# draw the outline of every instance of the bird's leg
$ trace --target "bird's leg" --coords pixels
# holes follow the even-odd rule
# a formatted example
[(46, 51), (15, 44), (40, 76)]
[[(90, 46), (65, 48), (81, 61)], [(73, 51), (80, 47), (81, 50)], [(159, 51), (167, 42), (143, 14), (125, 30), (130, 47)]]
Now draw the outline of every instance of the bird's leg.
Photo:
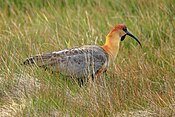
[(93, 75), (91, 76), (92, 78), (93, 83), (95, 79), (95, 74), (91, 74)]
[(78, 85), (81, 87), (82, 86), (84, 82), (83, 83), (83, 78), (78, 78)]
[(47, 67), (44, 67), (45, 72), (47, 69)]

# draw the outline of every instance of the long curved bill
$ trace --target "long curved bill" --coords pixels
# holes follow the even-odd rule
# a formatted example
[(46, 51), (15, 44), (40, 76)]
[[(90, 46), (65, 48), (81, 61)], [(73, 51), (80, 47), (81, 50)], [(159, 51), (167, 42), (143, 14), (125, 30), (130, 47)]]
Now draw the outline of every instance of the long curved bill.
[(141, 47), (142, 47), (142, 46), (139, 40), (132, 34), (128, 31), (126, 31), (126, 35), (128, 35), (133, 38), (138, 42)]

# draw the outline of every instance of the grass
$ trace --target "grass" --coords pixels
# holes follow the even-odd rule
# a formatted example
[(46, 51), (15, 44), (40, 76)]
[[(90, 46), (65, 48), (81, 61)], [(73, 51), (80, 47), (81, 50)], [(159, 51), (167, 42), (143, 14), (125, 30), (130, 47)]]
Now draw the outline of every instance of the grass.
[[(6, 98), (10, 99), (16, 103), (20, 103), (18, 98), (14, 95), (8, 97), (16, 84), (15, 79), (15, 74), (26, 74), (40, 80), (41, 87), (37, 92), (26, 98), (30, 102), (19, 112), (15, 115), (22, 116), (50, 116), (56, 114), (60, 116), (114, 116), (119, 115), (124, 112), (134, 112), (139, 110), (148, 111), (158, 116), (164, 115), (171, 116), (175, 113), (173, 105), (175, 104), (175, 45), (175, 0), (138, 0), (124, 0), (120, 1), (116, 0), (86, 0), (82, 1), (78, 0), (52, 0), (54, 1), (33, 0), (29, 1), (25, 0), (0, 0), (0, 78), (6, 82), (0, 84), (0, 106), (7, 104)], [(100, 45), (104, 44), (105, 37), (109, 32), (112, 27), (119, 23), (124, 23), (132, 33), (138, 37), (144, 48), (140, 48), (138, 44), (133, 40), (127, 37), (121, 44), (120, 50), (114, 65), (109, 68), (107, 77), (104, 75), (101, 79), (97, 79), (97, 83), (81, 88), (72, 80), (58, 74), (52, 74), (48, 71), (42, 69), (25, 67), (20, 65), (23, 60), (31, 55), (43, 52), (47, 52), (59, 50), (66, 48), (75, 47), (90, 44), (95, 44)]]

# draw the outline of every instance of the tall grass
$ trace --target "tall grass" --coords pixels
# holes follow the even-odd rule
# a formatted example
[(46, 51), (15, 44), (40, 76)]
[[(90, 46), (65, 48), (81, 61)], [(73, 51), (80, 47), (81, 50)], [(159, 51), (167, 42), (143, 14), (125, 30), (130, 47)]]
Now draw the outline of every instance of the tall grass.
[[(64, 116), (70, 115), (81, 116), (114, 116), (121, 115), (118, 113), (140, 110), (146, 110), (159, 116), (163, 114), (171, 116), (174, 112), (175, 96), (175, 33), (175, 1), (173, 0), (126, 0), (82, 0), (55, 0), (51, 1), (47, 0), (0, 0), (0, 77), (7, 82), (0, 85), (0, 106), (7, 102), (2, 98), (13, 89), (14, 84), (10, 81), (14, 80), (15, 74), (27, 74), (40, 80), (42, 84), (38, 93), (30, 96), (31, 103), (29, 103), (19, 115), (24, 116), (32, 115), (33, 116), (50, 116), (54, 113)], [(138, 37), (144, 48), (140, 48), (131, 38), (127, 37), (121, 44), (120, 50), (114, 65), (109, 68), (108, 73), (89, 86), (81, 88), (71, 79), (65, 77), (58, 74), (53, 74), (42, 69), (25, 67), (20, 65), (25, 58), (38, 53), (60, 50), (66, 48), (75, 47), (90, 44), (102, 45), (112, 26), (120, 23), (124, 23), (132, 33)], [(14, 101), (19, 100), (15, 98)]]

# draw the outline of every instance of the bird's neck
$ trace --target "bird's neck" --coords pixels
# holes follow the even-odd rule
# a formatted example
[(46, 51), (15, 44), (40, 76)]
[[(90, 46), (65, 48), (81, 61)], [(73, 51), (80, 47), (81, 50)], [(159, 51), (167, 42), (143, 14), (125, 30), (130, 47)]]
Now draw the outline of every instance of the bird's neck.
[(111, 61), (114, 61), (118, 53), (119, 49), (120, 41), (120, 37), (118, 36), (111, 35), (107, 35), (105, 44), (101, 47), (109, 54), (109, 56)]

